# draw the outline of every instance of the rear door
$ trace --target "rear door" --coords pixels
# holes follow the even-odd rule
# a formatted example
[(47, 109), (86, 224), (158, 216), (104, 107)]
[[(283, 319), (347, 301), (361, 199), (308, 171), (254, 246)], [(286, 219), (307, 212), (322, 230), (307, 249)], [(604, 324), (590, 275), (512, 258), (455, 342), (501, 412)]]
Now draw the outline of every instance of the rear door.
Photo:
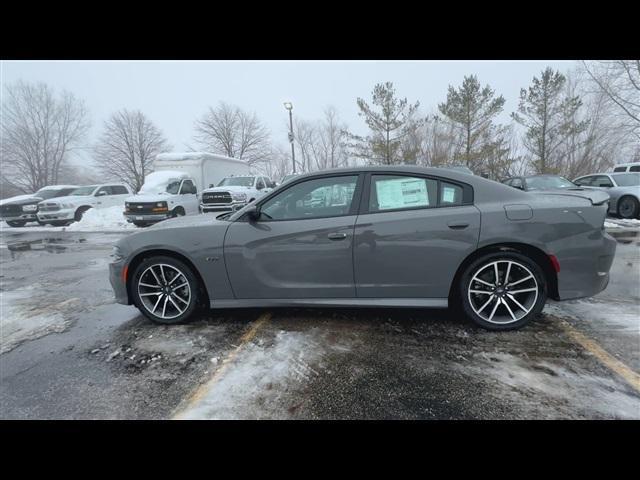
[(354, 264), (357, 297), (410, 298), (446, 298), (455, 272), (462, 260), (477, 248), (480, 226), (480, 213), (473, 204), (473, 191), (469, 185), (421, 175), (370, 174), (365, 181), (365, 191), (362, 203), (363, 207), (355, 225)]

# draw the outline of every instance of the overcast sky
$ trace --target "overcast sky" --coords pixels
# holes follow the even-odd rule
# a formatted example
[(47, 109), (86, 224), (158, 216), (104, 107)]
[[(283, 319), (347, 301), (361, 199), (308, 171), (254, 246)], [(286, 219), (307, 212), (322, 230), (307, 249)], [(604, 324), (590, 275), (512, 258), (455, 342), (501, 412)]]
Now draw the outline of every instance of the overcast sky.
[(294, 116), (311, 120), (321, 118), (324, 107), (331, 105), (337, 108), (342, 118), (355, 133), (366, 133), (364, 122), (357, 114), (356, 98), (361, 97), (370, 101), (372, 89), (377, 82), (393, 81), (398, 94), (412, 102), (419, 100), (424, 113), (434, 110), (446, 97), (448, 85), (458, 86), (465, 75), (476, 74), (483, 85), (487, 83), (507, 100), (500, 120), (507, 122), (511, 111), (516, 109), (520, 88), (528, 86), (533, 76), (538, 75), (547, 66), (566, 72), (578, 64), (571, 61), (270, 61), (165, 61), (2, 61), (1, 83), (18, 80), (43, 81), (58, 89), (66, 89), (85, 100), (90, 110), (93, 125), (90, 142), (96, 138), (110, 113), (122, 108), (139, 109), (151, 118), (165, 133), (175, 150), (184, 150), (186, 143), (192, 143), (194, 120), (202, 115), (208, 107), (222, 100), (255, 112), (271, 131), (274, 141), (286, 144), (288, 118), (282, 102), (291, 101), (294, 105)]

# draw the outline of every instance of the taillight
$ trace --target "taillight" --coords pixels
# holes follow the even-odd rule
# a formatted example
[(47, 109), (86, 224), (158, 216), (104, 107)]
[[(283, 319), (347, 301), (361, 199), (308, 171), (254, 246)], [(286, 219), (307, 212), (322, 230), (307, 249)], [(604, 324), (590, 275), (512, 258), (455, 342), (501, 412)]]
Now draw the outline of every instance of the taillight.
[(559, 273), (560, 271), (560, 265), (558, 260), (556, 256), (551, 254), (548, 255), (548, 256), (554, 269), (556, 273)]

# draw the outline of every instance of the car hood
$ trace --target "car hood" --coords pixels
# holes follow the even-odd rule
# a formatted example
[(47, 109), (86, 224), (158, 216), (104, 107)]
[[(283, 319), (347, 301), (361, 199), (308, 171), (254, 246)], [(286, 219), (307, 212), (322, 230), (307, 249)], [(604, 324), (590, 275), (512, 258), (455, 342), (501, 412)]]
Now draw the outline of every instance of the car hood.
[(25, 195), (20, 195), (1, 200), (0, 201), (0, 205), (3, 205), (9, 203), (13, 203), (20, 200), (29, 199), (33, 198), (33, 194), (23, 194)]
[(22, 198), (17, 200), (1, 202), (3, 203), (0, 205), (9, 205), (7, 204), (16, 205), (21, 205), (36, 204), (43, 200), (41, 197), (29, 196), (25, 197), (27, 198)]
[(604, 191), (578, 188), (572, 189), (541, 190), (529, 191), (533, 195), (549, 197), (555, 196), (560, 198), (565, 197), (583, 198), (589, 200), (594, 205), (602, 204), (610, 199), (609, 194)]
[(184, 216), (168, 219), (157, 223), (144, 230), (154, 230), (172, 228), (184, 228), (188, 227), (211, 226), (217, 224), (224, 224), (228, 226), (229, 222), (219, 221), (215, 219), (215, 216), (211, 215), (194, 215), (190, 216)]
[(59, 197), (52, 198), (48, 200), (44, 200), (43, 202), (50, 203), (56, 203), (60, 204), (65, 203), (79, 203), (92, 202), (95, 197), (91, 195), (84, 196), (76, 195), (71, 195), (67, 196)]
[(138, 202), (143, 203), (150, 203), (155, 202), (166, 201), (173, 195), (167, 194), (141, 194), (135, 195), (125, 198), (125, 202), (134, 203)]
[(203, 193), (218, 192), (227, 192), (242, 193), (246, 193), (251, 190), (253, 190), (253, 187), (233, 186), (220, 186), (222, 187), (217, 187), (206, 189), (202, 191)]

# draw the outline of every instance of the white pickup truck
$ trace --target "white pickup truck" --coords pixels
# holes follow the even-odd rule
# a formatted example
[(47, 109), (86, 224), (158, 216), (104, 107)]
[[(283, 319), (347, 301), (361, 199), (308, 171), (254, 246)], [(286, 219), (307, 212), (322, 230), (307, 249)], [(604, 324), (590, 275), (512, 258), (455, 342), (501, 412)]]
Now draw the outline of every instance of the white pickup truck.
[(40, 224), (50, 224), (56, 226), (67, 225), (76, 221), (80, 221), (84, 213), (91, 208), (106, 208), (121, 205), (124, 199), (132, 194), (130, 187), (124, 184), (108, 183), (109, 184), (93, 185), (80, 187), (71, 192), (68, 196), (58, 197), (43, 201), (38, 204), (38, 209), (37, 218)]
[(232, 176), (224, 178), (216, 187), (203, 190), (200, 208), (203, 213), (212, 212), (223, 212), (234, 211), (272, 191), (276, 184), (267, 177), (263, 176)]

